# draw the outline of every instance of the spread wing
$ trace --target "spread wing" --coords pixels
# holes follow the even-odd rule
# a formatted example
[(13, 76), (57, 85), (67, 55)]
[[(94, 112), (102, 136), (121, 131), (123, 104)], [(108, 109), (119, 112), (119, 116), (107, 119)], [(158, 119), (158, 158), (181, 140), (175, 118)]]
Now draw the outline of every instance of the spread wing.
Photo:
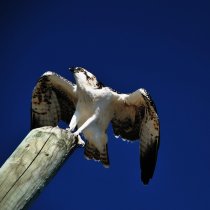
[(144, 89), (140, 89), (129, 95), (125, 94), (118, 94), (118, 97), (116, 101), (114, 116), (112, 120), (113, 131), (116, 136), (121, 136), (121, 138), (133, 141), (134, 140), (140, 140), (140, 159), (141, 175), (141, 179), (144, 184), (148, 184), (149, 180), (152, 178), (155, 168), (157, 157), (160, 140), (159, 130), (159, 121), (155, 105), (150, 96)]
[(67, 123), (69, 123), (73, 114), (75, 110), (75, 105), (77, 102), (77, 97), (75, 91), (76, 86), (69, 81), (57, 74), (52, 72), (47, 72), (43, 74), (37, 83), (33, 91), (32, 96), (31, 119), (31, 129), (44, 126), (56, 126), (60, 120), (62, 120)]

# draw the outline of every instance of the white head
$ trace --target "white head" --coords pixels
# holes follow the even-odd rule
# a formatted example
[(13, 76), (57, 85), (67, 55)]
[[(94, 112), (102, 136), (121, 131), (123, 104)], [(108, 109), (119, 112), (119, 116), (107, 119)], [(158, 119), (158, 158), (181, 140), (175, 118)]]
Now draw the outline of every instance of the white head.
[(103, 87), (102, 83), (98, 81), (96, 77), (91, 73), (89, 72), (85, 69), (81, 67), (73, 67), (75, 68), (70, 68), (70, 70), (74, 75), (77, 85), (82, 88), (85, 87), (89, 86), (90, 87), (94, 88), (99, 89)]

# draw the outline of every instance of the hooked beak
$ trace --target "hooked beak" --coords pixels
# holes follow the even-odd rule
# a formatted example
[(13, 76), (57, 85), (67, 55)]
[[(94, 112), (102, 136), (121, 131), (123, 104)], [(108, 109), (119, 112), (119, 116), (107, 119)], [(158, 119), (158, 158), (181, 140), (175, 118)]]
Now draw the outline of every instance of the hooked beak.
[(70, 67), (69, 69), (72, 73), (76, 73), (80, 71), (81, 71), (82, 68), (80, 67)]
[(70, 67), (69, 69), (73, 74), (75, 71), (75, 67)]

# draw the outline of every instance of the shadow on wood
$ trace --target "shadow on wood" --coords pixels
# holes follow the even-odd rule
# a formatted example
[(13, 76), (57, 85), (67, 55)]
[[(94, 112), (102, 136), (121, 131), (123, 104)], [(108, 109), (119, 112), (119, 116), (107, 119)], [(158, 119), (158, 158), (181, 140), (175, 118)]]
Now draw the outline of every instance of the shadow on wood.
[(47, 126), (47, 127), (38, 128), (31, 131), (25, 138), (12, 154), (3, 165), (0, 169), (0, 210), (16, 210), (23, 209), (28, 206), (30, 202), (40, 191), (47, 183), (49, 180), (57, 171), (62, 164), (74, 150), (77, 146), (77, 139), (70, 133), (60, 128), (56, 127), (51, 127)]

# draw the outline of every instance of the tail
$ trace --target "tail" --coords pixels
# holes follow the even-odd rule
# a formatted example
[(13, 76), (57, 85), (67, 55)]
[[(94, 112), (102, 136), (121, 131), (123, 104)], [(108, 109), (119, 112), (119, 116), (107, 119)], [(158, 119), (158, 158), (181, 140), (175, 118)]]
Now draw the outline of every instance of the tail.
[(84, 152), (84, 156), (85, 154), (86, 159), (93, 159), (101, 162), (105, 168), (108, 168), (110, 164), (108, 154), (108, 149), (107, 144), (105, 145), (104, 146), (103, 150), (101, 152), (92, 144), (91, 144), (87, 141), (85, 145)]

